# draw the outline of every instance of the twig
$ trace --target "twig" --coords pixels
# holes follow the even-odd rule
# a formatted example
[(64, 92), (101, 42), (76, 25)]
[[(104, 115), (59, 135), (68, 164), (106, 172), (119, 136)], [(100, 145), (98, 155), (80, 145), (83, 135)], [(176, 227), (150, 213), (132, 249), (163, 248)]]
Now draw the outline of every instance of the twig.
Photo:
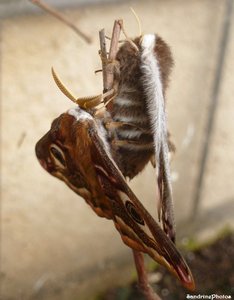
[(109, 53), (109, 60), (114, 60), (116, 56), (118, 49), (118, 43), (121, 31), (121, 29), (123, 25), (123, 21), (121, 20), (116, 20), (114, 24), (113, 29), (111, 41)]
[(145, 269), (144, 262), (144, 258), (142, 253), (138, 251), (134, 250), (133, 249), (133, 254), (136, 268), (138, 276), (138, 284), (141, 292), (143, 293), (147, 300), (161, 300), (161, 298), (155, 293), (150, 285), (149, 285), (147, 273)]
[(110, 46), (109, 55), (107, 56), (105, 37), (105, 32), (103, 28), (99, 33), (100, 43), (100, 54), (102, 59), (103, 79), (103, 91), (104, 93), (109, 90), (113, 89), (114, 73), (114, 62), (118, 49), (118, 43), (120, 35), (122, 23), (122, 20), (116, 20), (114, 24), (112, 34)]
[(100, 48), (100, 52), (99, 53), (101, 57), (102, 64), (103, 80), (103, 92), (104, 94), (107, 90), (106, 84), (107, 80), (107, 75), (106, 68), (108, 57), (107, 58), (106, 44), (105, 33), (105, 29), (103, 29), (99, 31)]
[(116, 20), (114, 24), (113, 29), (111, 41), (110, 46), (108, 59), (111, 64), (108, 64), (106, 69), (107, 75), (106, 82), (106, 86), (107, 90), (109, 90), (113, 88), (114, 72), (115, 65), (114, 64), (114, 60), (115, 60), (118, 49), (118, 43), (120, 35), (123, 22), (122, 20)]
[(88, 43), (91, 43), (92, 41), (90, 37), (84, 33), (71, 22), (64, 16), (53, 8), (51, 7), (47, 4), (40, 0), (28, 0), (31, 2), (36, 5), (42, 9), (46, 11), (70, 27), (70, 28), (74, 30), (76, 34), (77, 34), (82, 38)]

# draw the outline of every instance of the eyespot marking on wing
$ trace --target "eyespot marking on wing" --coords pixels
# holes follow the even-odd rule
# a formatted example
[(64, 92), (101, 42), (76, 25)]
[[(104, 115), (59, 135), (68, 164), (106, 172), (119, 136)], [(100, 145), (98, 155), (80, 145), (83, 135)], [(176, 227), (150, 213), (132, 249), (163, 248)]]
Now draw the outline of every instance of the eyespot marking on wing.
[(64, 154), (61, 148), (59, 147), (55, 144), (51, 144), (50, 147), (50, 153), (56, 165), (57, 166), (64, 169), (66, 166), (66, 162)]
[(132, 203), (133, 202), (127, 201), (126, 200), (125, 205), (126, 209), (131, 218), (136, 222), (141, 225), (145, 225), (145, 223), (143, 219), (141, 217), (136, 208)]

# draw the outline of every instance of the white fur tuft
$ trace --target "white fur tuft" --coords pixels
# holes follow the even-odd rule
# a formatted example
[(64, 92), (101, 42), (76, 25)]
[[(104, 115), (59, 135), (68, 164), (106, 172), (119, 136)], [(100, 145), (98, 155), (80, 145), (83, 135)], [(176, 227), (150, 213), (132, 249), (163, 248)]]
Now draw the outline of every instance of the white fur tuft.
[(142, 46), (141, 67), (143, 74), (143, 84), (146, 96), (148, 112), (150, 116), (151, 125), (153, 130), (154, 136), (155, 149), (156, 159), (159, 163), (159, 158), (163, 143), (167, 135), (166, 121), (164, 99), (160, 71), (157, 59), (154, 53), (154, 47), (156, 43), (156, 36), (151, 34), (149, 35), (145, 35), (142, 40)]
[[(172, 194), (171, 179), (169, 163), (169, 152), (167, 138), (167, 121), (166, 117), (164, 97), (163, 92), (163, 87), (161, 78), (160, 67), (154, 50), (157, 40), (155, 35), (150, 34), (143, 36), (141, 45), (142, 49), (141, 60), (141, 68), (143, 75), (143, 86), (146, 98), (148, 113), (150, 117), (150, 121), (153, 131), (155, 151), (156, 165), (157, 175), (159, 175), (159, 171), (163, 166), (166, 182), (168, 189), (168, 196), (166, 199), (165, 207), (169, 208), (164, 211), (164, 218), (167, 219), (169, 218), (172, 223), (174, 223), (173, 210), (169, 207), (173, 208), (172, 199)], [(163, 165), (161, 167), (161, 160)]]
[(77, 120), (86, 119), (93, 119), (93, 118), (89, 113), (82, 109), (78, 106), (77, 107), (69, 109), (68, 112), (68, 114), (74, 116)]
[(142, 41), (141, 46), (142, 44), (142, 48), (147, 49), (151, 51), (153, 48), (155, 44), (155, 35), (153, 34), (146, 34), (148, 35), (144, 35)]

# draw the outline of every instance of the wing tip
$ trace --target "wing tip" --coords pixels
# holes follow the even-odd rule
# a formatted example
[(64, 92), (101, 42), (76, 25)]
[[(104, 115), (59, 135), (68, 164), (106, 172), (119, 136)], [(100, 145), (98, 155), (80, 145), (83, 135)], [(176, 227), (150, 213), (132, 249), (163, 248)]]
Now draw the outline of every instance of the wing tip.
[(195, 282), (192, 274), (187, 264), (182, 263), (176, 268), (176, 272), (181, 282), (184, 287), (191, 291), (194, 291), (195, 289)]

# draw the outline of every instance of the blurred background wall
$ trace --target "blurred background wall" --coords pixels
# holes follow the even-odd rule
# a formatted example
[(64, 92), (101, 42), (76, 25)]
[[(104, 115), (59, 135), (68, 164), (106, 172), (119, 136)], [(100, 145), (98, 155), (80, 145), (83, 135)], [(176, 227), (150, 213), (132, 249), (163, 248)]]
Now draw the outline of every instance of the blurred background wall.
[[(1, 206), (0, 263), (1, 299), (92, 299), (94, 294), (113, 283), (117, 284), (130, 279), (133, 263), (130, 250), (123, 244), (111, 221), (98, 218), (82, 199), (77, 196), (61, 182), (47, 174), (39, 165), (34, 155), (34, 145), (49, 128), (53, 119), (73, 106), (60, 92), (52, 80), (50, 69), (54, 67), (66, 85), (77, 96), (97, 94), (102, 90), (102, 78), (100, 74), (95, 75), (94, 71), (100, 68), (98, 32), (103, 26), (110, 36), (114, 19), (122, 18), (129, 36), (136, 36), (138, 32), (137, 23), (129, 8), (133, 7), (141, 19), (144, 33), (158, 32), (170, 45), (175, 59), (175, 64), (167, 97), (169, 127), (177, 149), (172, 165), (172, 172), (175, 208), (179, 241), (192, 236), (204, 241), (211, 238), (226, 226), (233, 227), (234, 195), (234, 176), (233, 133), (234, 117), (233, 86), (234, 52), (233, 24), (229, 27), (233, 14), (229, 6), (232, 1), (204, 0), (112, 1), (47, 1), (55, 4), (81, 29), (92, 37), (93, 43), (89, 46), (63, 24), (44, 13), (26, 1), (0, 1), (1, 31)], [(150, 166), (131, 183), (132, 188), (151, 213), (156, 217), (154, 169)]]

